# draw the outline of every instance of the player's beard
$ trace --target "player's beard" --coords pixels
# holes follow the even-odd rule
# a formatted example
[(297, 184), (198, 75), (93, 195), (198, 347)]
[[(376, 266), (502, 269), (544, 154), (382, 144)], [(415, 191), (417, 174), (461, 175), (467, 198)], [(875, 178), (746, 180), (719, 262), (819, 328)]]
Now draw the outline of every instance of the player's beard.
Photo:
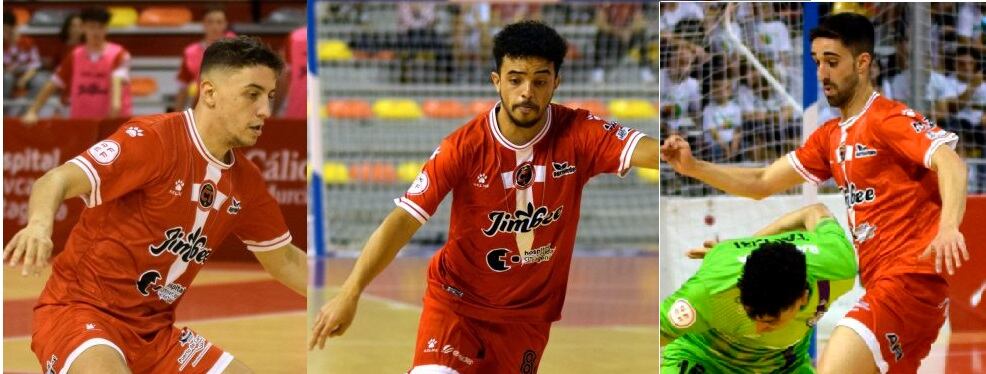
[(826, 99), (830, 106), (836, 108), (840, 108), (850, 100), (858, 85), (859, 81), (858, 77), (854, 74), (851, 74), (844, 86), (845, 88), (840, 90), (840, 85), (830, 81), (828, 83), (824, 82), (822, 83), (825, 85), (831, 86), (835, 92), (832, 96), (826, 95)]
[[(505, 107), (507, 102), (501, 95), (501, 110), (505, 110), (508, 116), (514, 125), (523, 128), (530, 128), (534, 126), (542, 119), (543, 115), (538, 116), (531, 120), (527, 121), (523, 121), (515, 117), (512, 112), (514, 108), (519, 106), (517, 104), (511, 105), (510, 109)], [(534, 107), (538, 112), (542, 112), (541, 108)]]

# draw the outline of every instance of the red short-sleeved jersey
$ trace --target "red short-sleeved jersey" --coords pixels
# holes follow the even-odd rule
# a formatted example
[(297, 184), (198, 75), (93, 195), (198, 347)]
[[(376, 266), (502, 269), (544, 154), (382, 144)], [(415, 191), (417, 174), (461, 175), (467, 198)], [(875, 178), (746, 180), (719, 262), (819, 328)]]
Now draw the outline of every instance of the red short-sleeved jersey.
[(477, 117), (445, 138), (404, 196), (395, 200), (398, 205), (422, 223), (426, 222), (449, 191), (453, 194), (451, 217), (447, 244), (431, 259), (425, 302), (438, 302), (459, 313), (482, 320), (540, 322), (557, 320), (564, 300), (579, 214), (582, 189), (590, 177), (604, 172), (624, 174), (628, 171), (633, 150), (644, 134), (612, 122), (607, 122), (583, 110), (574, 110), (558, 105), (550, 105), (546, 126), (526, 145), (511, 144), (501, 133), (496, 120), (498, 105), (487, 113)]
[(859, 257), (861, 279), (864, 284), (885, 275), (904, 273), (934, 273), (933, 260), (918, 261), (919, 256), (936, 235), (940, 217), (941, 203), (936, 173), (929, 169), (932, 155), (941, 145), (955, 146), (958, 136), (937, 127), (923, 116), (901, 103), (884, 98), (874, 93), (860, 114), (842, 121), (835, 119), (827, 122), (812, 134), (804, 145), (787, 156), (790, 163), (807, 181), (818, 183), (833, 177), (844, 196), (854, 241)]
[(87, 207), (70, 235), (64, 251), (56, 257), (52, 274), (37, 305), (82, 303), (89, 304), (131, 325), (141, 334), (154, 332), (173, 323), (175, 309), (183, 293), (217, 246), (232, 232), (253, 251), (272, 250), (290, 243), (291, 238), (276, 202), (267, 191), (259, 169), (235, 149), (228, 164), (207, 153), (190, 111), (140, 117), (130, 120), (111, 136), (69, 161), (83, 170), (93, 188), (84, 198)]

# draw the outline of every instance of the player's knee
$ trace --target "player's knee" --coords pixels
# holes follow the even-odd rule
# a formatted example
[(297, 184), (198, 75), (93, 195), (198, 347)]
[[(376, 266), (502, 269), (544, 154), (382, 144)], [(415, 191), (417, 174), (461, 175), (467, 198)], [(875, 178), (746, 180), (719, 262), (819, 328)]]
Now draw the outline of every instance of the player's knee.
[(131, 373), (122, 355), (114, 348), (110, 346), (102, 344), (98, 344), (87, 348), (73, 361), (66, 364), (69, 365), (68, 374), (85, 373), (130, 374)]
[(421, 365), (413, 368), (408, 374), (460, 374), (458, 371), (450, 367), (445, 366), (441, 365)]
[(253, 374), (253, 371), (241, 361), (234, 358), (229, 364), (223, 371), (223, 374)]

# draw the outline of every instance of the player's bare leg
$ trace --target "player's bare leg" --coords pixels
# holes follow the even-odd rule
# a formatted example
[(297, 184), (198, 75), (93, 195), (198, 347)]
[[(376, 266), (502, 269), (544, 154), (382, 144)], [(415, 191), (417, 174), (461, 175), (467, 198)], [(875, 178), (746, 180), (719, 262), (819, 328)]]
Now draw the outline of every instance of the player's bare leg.
[(254, 372), (240, 360), (234, 358), (226, 368), (223, 372), (223, 374), (253, 374)]
[(862, 338), (853, 330), (845, 326), (837, 326), (831, 335), (819, 362), (818, 374), (862, 374), (879, 373), (871, 351)]
[(69, 374), (99, 373), (114, 374), (127, 374), (131, 373), (127, 365), (125, 360), (118, 351), (111, 347), (106, 345), (95, 345), (84, 350), (72, 363), (68, 371)]

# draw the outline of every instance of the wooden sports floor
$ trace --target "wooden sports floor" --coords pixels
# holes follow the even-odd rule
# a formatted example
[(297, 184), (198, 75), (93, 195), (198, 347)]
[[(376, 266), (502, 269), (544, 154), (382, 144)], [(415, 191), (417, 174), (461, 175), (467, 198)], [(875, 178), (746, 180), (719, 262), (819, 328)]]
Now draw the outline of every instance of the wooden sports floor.
[[(188, 326), (245, 363), (258, 373), (305, 373), (306, 348), (304, 343), (306, 334), (305, 319), (306, 300), (275, 281), (261, 269), (260, 265), (208, 263), (185, 294), (178, 309), (176, 326)], [(4, 288), (3, 372), (8, 373), (38, 373), (42, 368), (30, 348), (32, 309), (49, 274), (38, 277), (22, 277), (18, 271), (5, 266), (3, 274)]]
[[(540, 367), (539, 373), (656, 373), (658, 369), (658, 257), (578, 257), (573, 260), (566, 302), (561, 321), (554, 324)], [(308, 356), (309, 373), (402, 373), (410, 368), (424, 288), (428, 258), (398, 258), (370, 286), (361, 301), (354, 324), (344, 336), (330, 340), (324, 351), (316, 351)], [(330, 259), (325, 266), (326, 288), (311, 291), (309, 312), (312, 316), (327, 298), (334, 294), (352, 267), (354, 259)]]

